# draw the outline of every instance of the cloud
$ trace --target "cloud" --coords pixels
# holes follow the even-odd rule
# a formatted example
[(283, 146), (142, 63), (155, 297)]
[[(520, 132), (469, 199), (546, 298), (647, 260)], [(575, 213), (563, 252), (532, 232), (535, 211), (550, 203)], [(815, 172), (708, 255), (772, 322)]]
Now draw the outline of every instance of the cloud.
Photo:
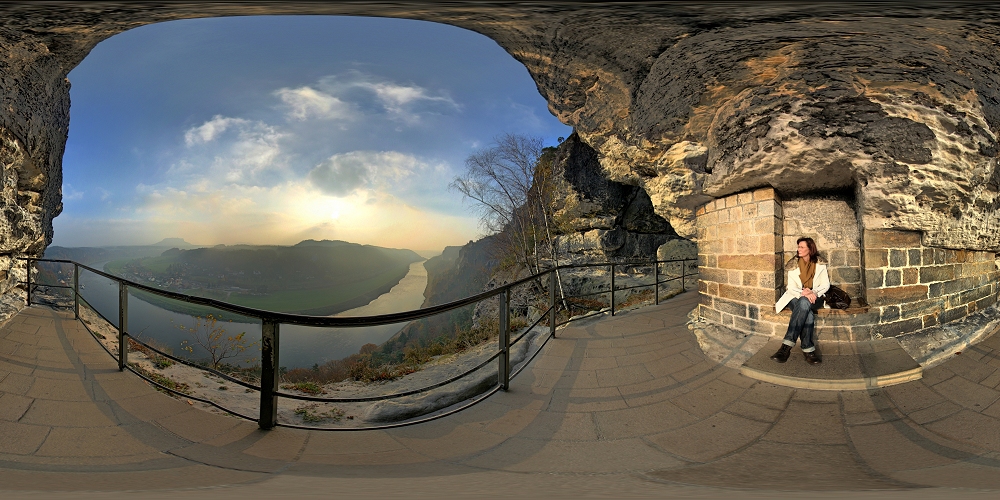
[(220, 115), (216, 115), (210, 120), (197, 127), (192, 128), (185, 132), (185, 142), (189, 147), (197, 144), (210, 142), (224, 132), (231, 126), (235, 124), (246, 124), (247, 120), (236, 118), (223, 117)]
[(390, 189), (408, 177), (425, 172), (442, 170), (440, 165), (432, 165), (422, 161), (413, 156), (394, 151), (377, 152), (373, 151), (354, 151), (349, 153), (335, 154), (309, 172), (308, 178), (314, 186), (324, 193), (335, 196), (343, 196), (360, 189)]
[(288, 167), (281, 142), (289, 135), (277, 128), (260, 121), (223, 117), (217, 115), (213, 119), (186, 131), (184, 135), (188, 148), (188, 155), (177, 160), (166, 173), (171, 176), (192, 176), (217, 180), (221, 182), (252, 185), (271, 184), (281, 180)]
[(62, 201), (74, 201), (83, 199), (85, 193), (81, 191), (76, 191), (70, 184), (64, 183), (62, 187)]
[[(384, 115), (393, 120), (412, 124), (419, 123), (424, 114), (439, 114), (461, 110), (462, 106), (451, 98), (444, 90), (435, 91), (413, 84), (401, 84), (357, 71), (351, 71), (344, 74), (324, 77), (313, 87), (303, 87), (295, 90), (281, 89), (276, 93), (289, 108), (288, 119), (301, 120), (312, 117), (322, 118), (331, 115), (333, 110), (345, 110), (337, 113), (352, 117), (359, 113), (370, 115)], [(354, 115), (346, 114), (349, 109)], [(331, 113), (324, 112), (329, 108)]]
[(284, 88), (275, 91), (275, 95), (280, 98), (288, 109), (287, 115), (288, 119), (301, 121), (312, 118), (323, 119), (349, 119), (353, 117), (351, 106), (335, 96), (307, 86), (304, 86), (296, 89)]

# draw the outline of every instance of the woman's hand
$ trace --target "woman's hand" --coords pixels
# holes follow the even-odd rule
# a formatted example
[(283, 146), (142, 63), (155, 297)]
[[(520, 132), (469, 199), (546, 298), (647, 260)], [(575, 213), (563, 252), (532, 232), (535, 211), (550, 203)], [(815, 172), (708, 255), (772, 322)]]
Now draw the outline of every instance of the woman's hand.
[(816, 299), (818, 298), (816, 294), (810, 289), (808, 288), (804, 288), (802, 292), (801, 296), (805, 297), (811, 304), (815, 304)]

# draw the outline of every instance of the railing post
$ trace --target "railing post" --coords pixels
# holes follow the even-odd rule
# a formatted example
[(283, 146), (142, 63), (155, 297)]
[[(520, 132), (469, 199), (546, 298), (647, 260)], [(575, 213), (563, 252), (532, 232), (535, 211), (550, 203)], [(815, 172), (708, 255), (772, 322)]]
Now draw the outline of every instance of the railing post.
[(79, 314), (79, 268), (78, 263), (74, 262), (74, 315), (75, 319), (79, 319), (80, 315)]
[(611, 282), (611, 302), (610, 300), (611, 308), (611, 315), (614, 316), (615, 314), (615, 264), (611, 262), (610, 266)]
[(27, 302), (27, 306), (31, 306), (31, 259), (27, 257), (26, 262), (26, 282)]
[(509, 308), (509, 289), (504, 288), (499, 295), (500, 306), (499, 315), (499, 341), (501, 353), (499, 360), (499, 383), (504, 391), (509, 390), (510, 370), (510, 360), (509, 351), (510, 347)]
[(681, 262), (682, 266), (681, 278), (682, 284), (682, 292), (686, 292), (686, 260), (682, 260)]
[(120, 371), (124, 371), (127, 365), (128, 341), (127, 335), (128, 321), (128, 290), (127, 285), (123, 282), (119, 282), (119, 349), (118, 358)]
[(659, 300), (659, 261), (654, 260), (654, 304), (658, 306)]
[(557, 320), (557, 295), (556, 290), (557, 284), (556, 269), (554, 268), (550, 273), (550, 336), (554, 338), (555, 336)]
[(267, 430), (275, 427), (277, 419), (278, 400), (277, 391), (279, 384), (279, 325), (274, 319), (262, 318), (261, 366), (261, 388), (260, 413), (258, 422), (259, 428)]

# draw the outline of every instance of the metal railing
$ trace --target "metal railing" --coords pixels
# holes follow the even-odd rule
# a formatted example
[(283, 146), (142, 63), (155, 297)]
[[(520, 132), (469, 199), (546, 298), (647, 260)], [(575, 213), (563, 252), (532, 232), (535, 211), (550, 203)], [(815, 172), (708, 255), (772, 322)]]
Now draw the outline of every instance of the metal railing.
[[(84, 269), (117, 283), (119, 291), (117, 331), (118, 337), (118, 352), (114, 353), (101, 343), (102, 347), (118, 362), (119, 371), (129, 370), (162, 390), (208, 404), (241, 418), (255, 420), (263, 430), (278, 426), (311, 429), (336, 430), (365, 430), (390, 428), (428, 421), (458, 412), (479, 402), (500, 390), (508, 391), (511, 379), (523, 370), (555, 335), (557, 326), (607, 312), (607, 307), (595, 310), (578, 305), (590, 313), (572, 316), (572, 306), (566, 312), (569, 318), (561, 322), (557, 318), (560, 302), (606, 294), (610, 294), (610, 314), (616, 313), (615, 293), (633, 289), (653, 287), (654, 304), (660, 303), (660, 285), (680, 280), (681, 291), (686, 291), (688, 278), (697, 277), (697, 266), (692, 259), (656, 260), (650, 261), (568, 265), (561, 265), (479, 294), (448, 303), (411, 311), (364, 317), (320, 317), (268, 311), (160, 289), (118, 277), (71, 260), (22, 258), (26, 260), (27, 274), (25, 285), (28, 305), (32, 305), (32, 294), (38, 287), (72, 289), (74, 318), (80, 319), (80, 300), (111, 325), (116, 325), (80, 295), (80, 270)], [(495, 297), (499, 300), (499, 332), (498, 351), (477, 366), (449, 379), (418, 389), (387, 395), (351, 398), (327, 398), (286, 393), (279, 390), (280, 323), (332, 328), (378, 326), (418, 320), (474, 304)], [(172, 355), (154, 347), (130, 334), (128, 328), (128, 298), (130, 290), (137, 290), (188, 303), (215, 308), (259, 320), (261, 324), (261, 348), (260, 385), (256, 386), (221, 372)], [(363, 427), (323, 428), (301, 426), (277, 422), (278, 398), (328, 403), (351, 403), (380, 401), (419, 394), (465, 378), (495, 360), (499, 363), (497, 386), (451, 410), (427, 417), (382, 425)], [(128, 363), (129, 342), (134, 342), (172, 361), (204, 370), (248, 389), (261, 392), (258, 418), (236, 412), (209, 400), (170, 388), (152, 379)], [(549, 308), (511, 342), (511, 292), (515, 287), (535, 281), (539, 286), (548, 277)], [(557, 293), (557, 271), (591, 267), (609, 267), (610, 289), (574, 296), (561, 297)], [(48, 262), (74, 265), (72, 286), (31, 283), (32, 267), (35, 262)], [(512, 372), (510, 349), (547, 318), (549, 334), (536, 351), (526, 358), (517, 371)], [(653, 266), (654, 282), (617, 288), (615, 281), (616, 270)], [(680, 263), (680, 274), (661, 280), (660, 265)], [(86, 323), (81, 321), (92, 335), (98, 336)]]

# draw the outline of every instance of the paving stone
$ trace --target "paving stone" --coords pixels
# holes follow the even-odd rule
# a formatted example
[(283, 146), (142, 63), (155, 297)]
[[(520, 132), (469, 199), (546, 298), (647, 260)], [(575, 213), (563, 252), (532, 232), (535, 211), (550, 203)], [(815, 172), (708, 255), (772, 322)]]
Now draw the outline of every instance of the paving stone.
[(19, 455), (25, 455), (34, 453), (44, 441), (50, 431), (50, 427), (23, 424), (0, 420), (0, 453)]
[(25, 396), (9, 393), (0, 394), (0, 420), (5, 420), (11, 422), (15, 422), (19, 420), (28, 409), (34, 400)]
[(741, 399), (726, 407), (724, 411), (741, 417), (766, 423), (773, 423), (778, 417), (782, 413), (778, 410), (750, 403)]
[(925, 428), (951, 439), (991, 451), (1000, 451), (1000, 421), (999, 419), (968, 410), (963, 410), (929, 424)]
[(624, 366), (613, 369), (597, 370), (596, 372), (598, 383), (601, 387), (615, 387), (648, 381), (654, 378), (645, 367), (642, 363), (636, 365)]
[(924, 370), (922, 376), (922, 381), (927, 385), (932, 386), (954, 376), (954, 372), (953, 372), (943, 365), (937, 366)]
[(741, 398), (742, 400), (775, 409), (783, 410), (787, 405), (791, 398), (795, 390), (790, 388), (762, 382), (759, 382), (749, 388)]
[(639, 439), (586, 442), (562, 441), (539, 441), (522, 438), (512, 438), (498, 447), (480, 455), (462, 462), (469, 466), (520, 472), (543, 473), (571, 473), (581, 474), (616, 473), (641, 471), (659, 467), (680, 465), (681, 462), (647, 445)]
[(78, 428), (54, 427), (36, 453), (39, 456), (66, 457), (89, 457), (143, 455), (158, 451), (144, 444), (132, 436), (124, 429), (119, 427)]
[(84, 385), (79, 379), (75, 380), (62, 380), (39, 378), (35, 378), (31, 388), (24, 394), (30, 397), (38, 399), (45, 399), (63, 401), (90, 401), (91, 397), (85, 389)]
[(718, 380), (714, 380), (699, 388), (677, 397), (671, 399), (672, 402), (682, 409), (700, 417), (707, 417), (718, 412), (742, 396), (745, 390)]
[(295, 460), (303, 450), (307, 440), (315, 436), (329, 435), (329, 433), (312, 432), (295, 429), (276, 428), (262, 433), (257, 440), (243, 451), (246, 454), (259, 457), (291, 462)]
[(843, 444), (847, 442), (840, 416), (839, 405), (832, 403), (808, 403), (793, 400), (782, 414), (771, 430), (762, 438), (769, 441), (793, 444), (812, 445)]
[[(911, 484), (939, 487), (970, 489), (993, 490), (1000, 489), (1000, 475), (994, 467), (958, 462), (953, 464), (894, 473), (892, 477)], [(995, 494), (991, 492), (987, 494)]]
[(658, 403), (640, 407), (609, 411), (595, 412), (593, 418), (599, 431), (601, 439), (618, 439), (635, 437), (660, 432), (666, 429), (682, 427), (693, 423), (700, 419), (668, 401)]
[(544, 410), (548, 411), (583, 412), (603, 411), (627, 408), (629, 406), (615, 387), (608, 388), (588, 389), (554, 389), (549, 404)]
[(9, 373), (0, 383), (0, 392), (14, 394), (23, 395), (27, 394), (35, 380), (33, 377), (17, 373)]
[(231, 429), (241, 422), (231, 417), (226, 417), (209, 413), (193, 408), (187, 411), (155, 419), (156, 423), (176, 435), (193, 442), (202, 442), (217, 436)]
[(512, 438), (494, 433), (475, 429), (468, 426), (456, 426), (445, 423), (440, 423), (429, 429), (403, 429), (393, 430), (390, 434), (395, 440), (406, 448), (427, 458), (443, 459), (452, 460), (479, 454), (500, 444)]
[(666, 432), (648, 436), (645, 439), (672, 455), (696, 462), (707, 462), (737, 451), (760, 438), (771, 425), (725, 413), (718, 413), (708, 418), (701, 420), (689, 426)]
[[(93, 402), (59, 401), (40, 399), (36, 399), (21, 419), (21, 423), (44, 426), (63, 427), (109, 427), (117, 424), (111, 419)], [(110, 412), (110, 408), (105, 407), (105, 411)]]
[(805, 495), (821, 497), (823, 491), (866, 490), (894, 490), (900, 487), (896, 482), (871, 475), (855, 461), (853, 454), (846, 445), (820, 446), (790, 446), (764, 441), (755, 444), (737, 454), (706, 464), (653, 472), (648, 475), (657, 479), (685, 484), (710, 486), (719, 484), (720, 478), (725, 478), (725, 484), (730, 488), (775, 490), (796, 493), (789, 497), (801, 498)]
[(598, 432), (594, 417), (597, 413), (584, 412), (580, 413), (562, 413), (540, 412), (529, 425), (517, 433), (517, 437), (539, 440), (547, 440), (593, 441), (598, 439)]
[[(866, 465), (886, 475), (902, 470), (917, 469), (940, 466), (956, 462), (956, 458), (949, 458), (933, 452), (916, 443), (910, 438), (898, 431), (898, 425), (906, 426), (905, 423), (883, 423), (874, 425), (865, 425), (850, 427), (848, 431), (852, 445)], [(904, 430), (911, 430), (908, 426)]]
[(942, 419), (949, 416), (962, 411), (962, 407), (949, 401), (945, 401), (924, 409), (915, 411), (907, 414), (906, 416), (918, 424), (925, 424)]
[(1000, 399), (1000, 392), (985, 387), (981, 385), (966, 379), (961, 376), (955, 376), (934, 386), (934, 390), (949, 400), (968, 408), (977, 411), (982, 411)]
[(936, 405), (946, 400), (941, 394), (929, 386), (925, 381), (921, 380), (884, 388), (882, 390), (902, 412), (909, 413)]

